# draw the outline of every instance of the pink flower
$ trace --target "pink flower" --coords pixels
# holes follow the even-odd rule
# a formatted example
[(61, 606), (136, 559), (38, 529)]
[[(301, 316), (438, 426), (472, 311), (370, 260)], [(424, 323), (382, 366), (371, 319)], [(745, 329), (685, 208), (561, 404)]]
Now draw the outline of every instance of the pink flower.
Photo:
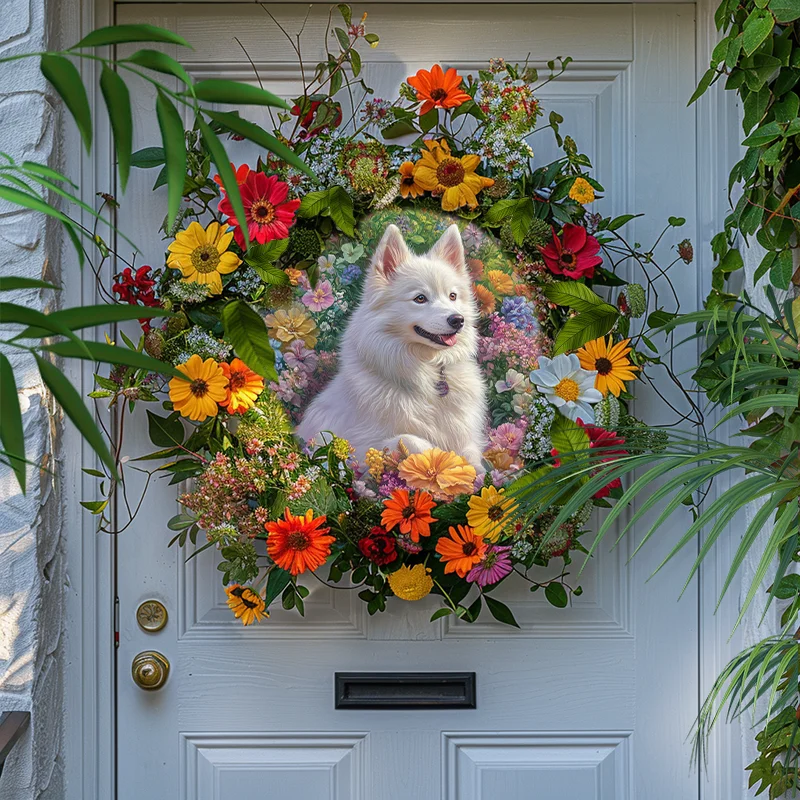
[[(300, 204), (300, 200), (287, 200), (289, 185), (273, 175), (268, 176), (261, 172), (251, 171), (239, 186), (250, 240), (255, 243), (264, 244), (272, 240), (284, 239), (289, 236), (289, 228), (293, 225), (296, 211)], [(238, 245), (244, 249), (245, 243), (240, 224), (235, 217), (229, 197), (224, 192), (218, 206), (219, 212), (228, 218), (228, 223), (234, 227), (234, 237)]]
[(490, 432), (489, 437), (490, 442), (493, 446), (507, 451), (513, 455), (517, 454), (522, 445), (524, 434), (524, 430), (511, 423), (504, 423)]
[(510, 554), (511, 546), (495, 546), (488, 548), (482, 560), (466, 574), (466, 579), (470, 582), (476, 583), (481, 587), (497, 583), (512, 572), (512, 564)]
[(294, 369), (295, 368), (306, 374), (313, 373), (316, 368), (319, 359), (317, 353), (313, 350), (307, 347), (302, 340), (294, 340), (289, 346), (284, 354), (284, 360), (287, 366)]
[(330, 282), (325, 280), (318, 283), (315, 288), (311, 288), (301, 297), (301, 302), (312, 311), (319, 312), (332, 306), (335, 300)]
[(552, 240), (547, 246), (538, 248), (549, 270), (556, 275), (562, 275), (571, 279), (579, 279), (583, 277), (593, 278), (595, 270), (602, 262), (602, 257), (597, 255), (600, 250), (601, 246), (596, 238), (588, 234), (584, 227), (568, 223), (563, 226), (561, 239), (553, 231)]

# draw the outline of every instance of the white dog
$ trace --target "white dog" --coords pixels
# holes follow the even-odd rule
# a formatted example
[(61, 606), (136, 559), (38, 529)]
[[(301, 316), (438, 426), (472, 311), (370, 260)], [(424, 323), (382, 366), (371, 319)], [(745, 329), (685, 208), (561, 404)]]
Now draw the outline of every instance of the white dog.
[(461, 454), (480, 472), (487, 420), (486, 390), (477, 362), (477, 311), (458, 227), (453, 224), (426, 255), (411, 254), (398, 227), (389, 224), (369, 267), (361, 301), (349, 320), (340, 345), (340, 369), (330, 384), (310, 403), (296, 432), (301, 438), (319, 440), (326, 431), (348, 439), (361, 463), (368, 448), (397, 450), (400, 439), (411, 452), (421, 452), (435, 446)]

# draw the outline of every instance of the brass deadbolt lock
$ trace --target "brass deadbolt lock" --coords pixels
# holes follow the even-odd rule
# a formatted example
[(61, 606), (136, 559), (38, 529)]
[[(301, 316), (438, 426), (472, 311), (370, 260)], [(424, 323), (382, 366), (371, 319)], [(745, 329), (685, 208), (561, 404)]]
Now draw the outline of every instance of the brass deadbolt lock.
[(133, 681), (143, 690), (159, 690), (166, 682), (169, 674), (170, 666), (168, 659), (162, 654), (156, 651), (143, 651), (134, 657), (131, 669)]

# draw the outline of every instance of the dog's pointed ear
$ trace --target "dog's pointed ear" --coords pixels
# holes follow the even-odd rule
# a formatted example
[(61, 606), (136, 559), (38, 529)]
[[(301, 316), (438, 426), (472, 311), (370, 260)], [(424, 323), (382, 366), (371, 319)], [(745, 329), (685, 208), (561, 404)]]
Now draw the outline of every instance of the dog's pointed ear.
[(410, 253), (399, 228), (393, 224), (389, 224), (379, 243), (372, 263), (373, 271), (387, 280), (391, 278), (399, 265), (409, 257)]
[(459, 270), (466, 271), (464, 247), (459, 229), (456, 224), (452, 224), (445, 232), (431, 249), (428, 254), (430, 258), (442, 260)]

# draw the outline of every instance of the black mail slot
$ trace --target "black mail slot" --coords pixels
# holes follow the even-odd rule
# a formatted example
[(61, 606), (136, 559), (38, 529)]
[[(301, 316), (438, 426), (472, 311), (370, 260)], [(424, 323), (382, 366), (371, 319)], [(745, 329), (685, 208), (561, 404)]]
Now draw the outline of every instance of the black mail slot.
[(377, 672), (373, 673), (335, 673), (335, 709), (476, 709), (476, 680), (474, 672), (456, 673), (452, 672), (407, 673), (393, 672)]

